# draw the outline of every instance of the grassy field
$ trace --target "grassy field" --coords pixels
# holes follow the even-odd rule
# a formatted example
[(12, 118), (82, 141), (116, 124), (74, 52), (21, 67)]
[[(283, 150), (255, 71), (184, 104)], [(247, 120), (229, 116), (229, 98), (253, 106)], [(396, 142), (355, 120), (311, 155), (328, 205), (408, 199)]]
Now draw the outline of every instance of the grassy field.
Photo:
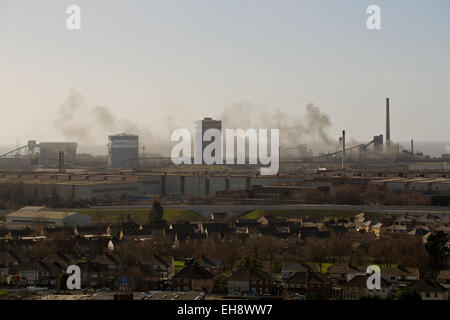
[(297, 210), (254, 210), (245, 214), (240, 217), (242, 219), (246, 219), (253, 220), (258, 219), (263, 216), (268, 216), (288, 218), (312, 217), (331, 218), (349, 218), (359, 213), (359, 211), (355, 210), (340, 210), (334, 211), (322, 210), (301, 209)]
[(5, 291), (1, 291), (0, 289), (0, 298), (4, 298), (8, 296), (9, 292)]
[[(127, 222), (128, 216), (134, 221), (141, 224), (148, 223), (150, 209), (91, 209), (59, 209), (63, 211), (74, 211), (91, 216), (93, 223), (119, 223), (122, 221)], [(199, 222), (204, 221), (205, 218), (191, 211), (184, 209), (164, 209), (164, 218), (167, 222), (172, 223), (179, 221)]]

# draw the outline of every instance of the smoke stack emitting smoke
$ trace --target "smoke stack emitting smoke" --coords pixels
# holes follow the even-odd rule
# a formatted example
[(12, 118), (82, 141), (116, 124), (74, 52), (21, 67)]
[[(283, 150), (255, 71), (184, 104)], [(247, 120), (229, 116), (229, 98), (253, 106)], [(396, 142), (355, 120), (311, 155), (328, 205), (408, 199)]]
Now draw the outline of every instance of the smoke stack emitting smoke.
[(248, 102), (242, 102), (225, 107), (221, 115), (215, 117), (223, 121), (222, 128), (239, 128), (243, 129), (254, 128), (280, 129), (280, 148), (292, 146), (297, 146), (306, 142), (310, 146), (315, 146), (314, 149), (331, 149), (337, 146), (337, 143), (332, 143), (333, 139), (329, 137), (327, 131), (331, 125), (331, 121), (325, 113), (321, 112), (320, 108), (312, 104), (306, 105), (306, 113), (303, 117), (296, 114), (287, 113), (280, 110), (273, 111), (269, 111), (259, 108)]
[[(61, 106), (56, 117), (53, 122), (54, 125), (66, 139), (71, 139), (86, 145), (91, 145), (101, 137), (105, 138), (109, 135), (123, 132), (136, 134), (140, 135), (140, 144), (147, 146), (150, 153), (158, 153), (169, 156), (173, 144), (170, 140), (170, 134), (176, 128), (173, 117), (166, 118), (166, 131), (155, 134), (150, 128), (150, 124), (146, 126), (139, 125), (118, 117), (105, 106), (92, 106), (86, 104), (81, 94), (72, 90), (67, 99)], [(214, 118), (223, 121), (222, 128), (245, 129), (253, 128), (280, 129), (280, 148), (308, 143), (310, 147), (319, 151), (333, 148), (338, 145), (328, 136), (327, 131), (331, 125), (330, 118), (316, 106), (309, 103), (306, 107), (306, 112), (304, 116), (287, 113), (279, 110), (273, 111), (265, 111), (249, 103), (242, 102), (224, 108), (223, 112)], [(194, 128), (185, 128), (192, 131)]]

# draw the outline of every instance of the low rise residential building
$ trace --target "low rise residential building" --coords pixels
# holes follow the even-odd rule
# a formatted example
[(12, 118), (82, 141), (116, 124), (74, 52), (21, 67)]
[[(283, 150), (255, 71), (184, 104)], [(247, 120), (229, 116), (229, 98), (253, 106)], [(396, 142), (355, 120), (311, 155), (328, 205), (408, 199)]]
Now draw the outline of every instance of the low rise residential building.
[(318, 272), (302, 271), (295, 274), (286, 281), (286, 289), (292, 293), (293, 292), (300, 296), (304, 298), (311, 298), (315, 297), (327, 300), (331, 297), (332, 289), (331, 281), (325, 274)]
[(242, 267), (236, 271), (229, 277), (227, 287), (228, 285), (228, 294), (249, 294), (259, 295), (270, 294), (273, 288), (273, 284), (272, 275), (261, 269), (257, 269), (250, 267)]
[(436, 279), (439, 284), (445, 288), (446, 288), (448, 293), (450, 294), (450, 270), (441, 270), (439, 274)]
[(346, 300), (358, 300), (364, 297), (371, 297), (376, 296), (380, 298), (386, 298), (389, 296), (394, 294), (393, 285), (389, 282), (382, 278), (381, 279), (381, 289), (369, 289), (367, 285), (368, 275), (357, 275), (347, 282), (342, 286), (342, 292), (341, 299)]
[(418, 280), (411, 283), (408, 287), (409, 288), (414, 290), (421, 296), (422, 300), (448, 300), (448, 294), (447, 289), (438, 282), (439, 281), (434, 280), (422, 279), (423, 280)]
[(190, 261), (190, 263), (186, 265), (186, 262), (184, 268), (173, 276), (172, 281), (172, 285), (173, 289), (182, 291), (201, 290), (207, 292), (211, 292), (214, 286), (214, 275), (204, 268), (199, 265), (196, 261)]
[(287, 280), (297, 273), (300, 272), (320, 272), (320, 268), (319, 264), (315, 263), (285, 263), (282, 265), (281, 274), (281, 279), (283, 280)]

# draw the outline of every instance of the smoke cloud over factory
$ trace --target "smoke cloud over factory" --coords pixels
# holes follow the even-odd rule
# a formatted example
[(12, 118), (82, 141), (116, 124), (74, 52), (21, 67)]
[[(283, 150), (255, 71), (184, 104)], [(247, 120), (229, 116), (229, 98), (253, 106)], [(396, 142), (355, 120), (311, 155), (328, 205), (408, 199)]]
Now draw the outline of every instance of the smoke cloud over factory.
[[(88, 104), (84, 96), (76, 91), (71, 91), (67, 98), (60, 106), (52, 123), (63, 138), (76, 141), (83, 145), (98, 144), (99, 137), (104, 137), (112, 133), (129, 132), (140, 136), (141, 144), (149, 147), (150, 152), (169, 155), (172, 145), (170, 141), (170, 133), (179, 126), (174, 122), (175, 117), (164, 118), (166, 130), (162, 132), (151, 127), (155, 120), (150, 118), (148, 125), (134, 123), (113, 113), (107, 106)], [(288, 147), (306, 143), (315, 151), (320, 152), (334, 150), (338, 145), (337, 141), (331, 137), (328, 132), (331, 125), (331, 121), (327, 114), (317, 106), (311, 103), (304, 108), (298, 108), (298, 113), (291, 114), (281, 110), (263, 109), (249, 102), (240, 102), (224, 107), (220, 114), (215, 115), (215, 119), (220, 119), (224, 126), (231, 128), (240, 128), (245, 130), (249, 128), (280, 128), (280, 147)], [(192, 123), (196, 120), (192, 119)]]

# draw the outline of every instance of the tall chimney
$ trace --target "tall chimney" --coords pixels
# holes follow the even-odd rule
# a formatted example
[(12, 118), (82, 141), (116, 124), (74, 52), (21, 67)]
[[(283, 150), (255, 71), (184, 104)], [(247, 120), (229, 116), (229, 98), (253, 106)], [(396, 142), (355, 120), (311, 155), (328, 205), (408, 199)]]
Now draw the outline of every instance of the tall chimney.
[(346, 149), (345, 134), (345, 130), (343, 130), (342, 133), (342, 168), (344, 171), (345, 167), (345, 153)]
[(59, 150), (59, 173), (62, 174), (64, 173), (64, 152), (63, 150)]
[(414, 141), (415, 140), (411, 139), (411, 155), (414, 155)]
[(390, 142), (390, 99), (388, 98), (386, 98), (386, 147), (389, 150), (391, 140)]

